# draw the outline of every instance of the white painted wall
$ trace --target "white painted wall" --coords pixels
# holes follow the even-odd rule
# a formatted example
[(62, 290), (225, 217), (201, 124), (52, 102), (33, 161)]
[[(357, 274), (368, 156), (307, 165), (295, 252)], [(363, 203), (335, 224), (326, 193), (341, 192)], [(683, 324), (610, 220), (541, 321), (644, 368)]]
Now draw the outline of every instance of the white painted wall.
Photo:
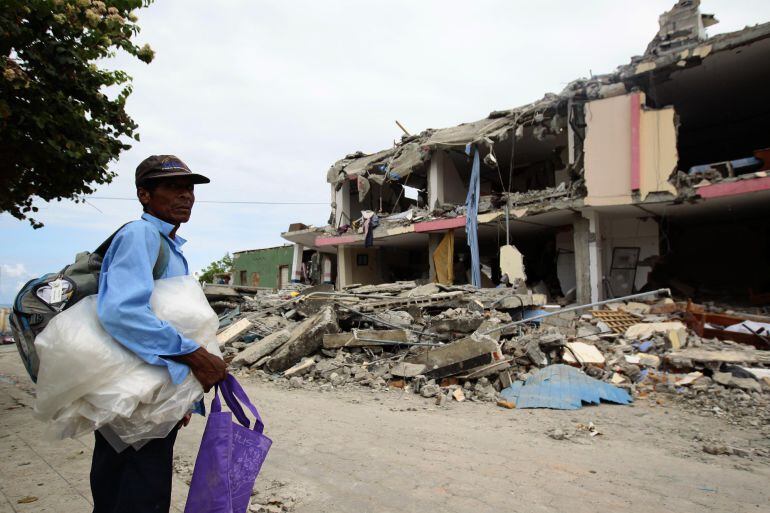
[[(650, 256), (660, 255), (659, 239), (659, 226), (657, 221), (651, 218), (640, 219), (636, 218), (629, 218), (613, 219), (606, 216), (602, 217), (603, 254), (603, 261), (604, 275), (609, 277), (612, 260), (613, 247), (640, 247), (639, 262)], [(646, 284), (648, 275), (651, 270), (650, 267), (637, 267), (635, 286), (637, 290)]]
[(350, 191), (350, 182), (346, 180), (340, 189), (335, 191), (333, 185), (332, 188), (336, 204), (335, 219), (335, 227), (339, 227), (340, 225), (349, 223), (351, 202)]
[(589, 209), (582, 212), (582, 216), (589, 220), (589, 236), (588, 249), (591, 297), (591, 302), (598, 302), (604, 298), (603, 275), (603, 247), (606, 241), (603, 239), (604, 219), (595, 209)]
[(330, 256), (326, 255), (321, 255), (322, 263), (322, 283), (332, 283), (331, 277), (332, 275), (332, 260)]
[(301, 244), (294, 244), (291, 274), (291, 280), (294, 282), (301, 282), (301, 274), (302, 260), (304, 248)]
[(430, 162), (428, 176), (428, 204), (430, 209), (434, 208), (437, 202), (442, 203), (463, 204), (467, 196), (467, 189), (460, 178), (459, 174), (452, 160), (444, 150), (436, 150), (433, 154)]

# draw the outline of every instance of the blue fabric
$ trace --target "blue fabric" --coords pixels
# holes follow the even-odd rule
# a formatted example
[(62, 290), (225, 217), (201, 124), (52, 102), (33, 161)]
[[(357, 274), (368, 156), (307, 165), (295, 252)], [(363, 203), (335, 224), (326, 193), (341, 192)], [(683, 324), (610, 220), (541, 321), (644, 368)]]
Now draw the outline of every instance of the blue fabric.
[[(471, 252), (471, 261), (470, 265), (472, 286), (481, 287), (481, 282), (480, 261), (477, 230), (478, 228), (478, 222), (477, 218), (480, 192), (480, 161), (478, 149), (474, 149), (474, 154), (471, 174), (466, 202), (466, 227), (467, 243)], [(471, 148), (469, 144), (466, 148), (466, 153), (470, 154)]]
[(167, 367), (173, 382), (178, 385), (188, 376), (189, 366), (161, 357), (188, 354), (201, 347), (195, 342), (181, 335), (170, 324), (157, 318), (151, 310), (149, 302), (154, 287), (153, 268), (158, 257), (162, 236), (168, 241), (170, 250), (168, 265), (162, 278), (167, 278), (189, 274), (188, 264), (180, 248), (186, 241), (178, 235), (173, 239), (168, 236), (174, 226), (145, 213), (140, 220), (129, 223), (118, 232), (104, 257), (100, 274), (97, 307), (98, 316), (103, 327), (111, 336), (146, 362), (155, 365)]
[(627, 391), (595, 379), (588, 376), (578, 369), (567, 365), (560, 364), (549, 366), (536, 371), (524, 382), (518, 381), (500, 392), (502, 397), (515, 403), (517, 409), (536, 408), (547, 408), (567, 410), (578, 409), (585, 403), (592, 404), (598, 404), (603, 401), (619, 404), (629, 404), (633, 400)]

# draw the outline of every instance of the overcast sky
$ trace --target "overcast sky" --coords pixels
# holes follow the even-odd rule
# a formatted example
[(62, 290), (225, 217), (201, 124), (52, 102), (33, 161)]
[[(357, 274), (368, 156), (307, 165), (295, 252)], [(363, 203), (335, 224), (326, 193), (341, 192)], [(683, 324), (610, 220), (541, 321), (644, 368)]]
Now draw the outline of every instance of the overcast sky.
[[(134, 92), (128, 100), (128, 111), (139, 125), (141, 139), (112, 166), (119, 176), (93, 196), (133, 198), (135, 165), (151, 154), (177, 154), (195, 171), (208, 175), (213, 183), (196, 187), (197, 200), (316, 202), (322, 205), (240, 205), (196, 204), (191, 221), (178, 232), (189, 241), (184, 250), (194, 272), (228, 252), (282, 244), (281, 234), (293, 221), (324, 226), (330, 211), (326, 171), (333, 162), (354, 150), (373, 152), (389, 147), (402, 134), (393, 121), (397, 119), (414, 133), (480, 119), (493, 110), (511, 108), (541, 98), (546, 92), (558, 92), (573, 79), (610, 71), (642, 52), (658, 29), (658, 16), (674, 4), (674, 0), (619, 1), (615, 0), (459, 1), (442, 0), (256, 1), (159, 0), (138, 12), (142, 31), (137, 41), (153, 46), (157, 58), (149, 65), (121, 56), (108, 63), (126, 70), (133, 76)], [(56, 271), (73, 260), (77, 251), (92, 250), (118, 226), (141, 215), (138, 202), (91, 199), (90, 204), (38, 203), (44, 227), (38, 231), (6, 214), (0, 215), (0, 304), (9, 303), (23, 282), (42, 273)], [(770, 20), (770, 3), (765, 0), (703, 0), (702, 11), (716, 14), (721, 23), (709, 29), (710, 36)]]

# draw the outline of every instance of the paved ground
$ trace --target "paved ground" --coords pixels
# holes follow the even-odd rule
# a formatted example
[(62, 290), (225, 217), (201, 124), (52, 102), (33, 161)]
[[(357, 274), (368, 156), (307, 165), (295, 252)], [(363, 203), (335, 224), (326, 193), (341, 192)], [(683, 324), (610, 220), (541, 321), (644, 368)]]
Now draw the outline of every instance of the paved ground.
[[(427, 400), (397, 391), (376, 393), (358, 389), (324, 393), (314, 390), (287, 390), (272, 384), (250, 382), (244, 378), (250, 395), (260, 407), (274, 445), (258, 482), (255, 500), (269, 511), (326, 512), (561, 512), (629, 511), (634, 512), (686, 511), (743, 512), (770, 510), (770, 463), (768, 459), (704, 454), (701, 439), (717, 439), (748, 450), (770, 448), (766, 427), (746, 430), (729, 426), (719, 419), (689, 415), (672, 406), (640, 402), (631, 407), (603, 405), (570, 412), (500, 409), (487, 404), (458, 403), (440, 410)], [(0, 493), (0, 512), (42, 512), (71, 513), (91, 511), (89, 487), (90, 439), (51, 443), (43, 440), (43, 426), (31, 418), (31, 387), (12, 347), (0, 348)], [(189, 476), (204, 422), (198, 419), (178, 437), (174, 511), (182, 511)], [(575, 435), (569, 440), (554, 440), (545, 434), (554, 427)], [(593, 422), (603, 434), (592, 438), (575, 427)]]

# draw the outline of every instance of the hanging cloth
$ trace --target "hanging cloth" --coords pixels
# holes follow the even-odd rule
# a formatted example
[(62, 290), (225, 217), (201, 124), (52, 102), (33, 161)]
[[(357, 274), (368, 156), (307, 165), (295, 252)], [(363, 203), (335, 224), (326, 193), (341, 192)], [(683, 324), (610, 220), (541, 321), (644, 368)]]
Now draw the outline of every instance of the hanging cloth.
[[(466, 202), (466, 227), (467, 243), (471, 252), (471, 284), (476, 287), (481, 287), (480, 256), (479, 257), (478, 235), (478, 210), (480, 191), (480, 162), (479, 153), (477, 148), (473, 148), (474, 153), (471, 174)], [(469, 156), (472, 148), (469, 143), (466, 147), (466, 154)]]
[(369, 247), (373, 246), (374, 230), (379, 224), (379, 216), (372, 211), (362, 211), (363, 227), (363, 231), (365, 239), (365, 247)]

